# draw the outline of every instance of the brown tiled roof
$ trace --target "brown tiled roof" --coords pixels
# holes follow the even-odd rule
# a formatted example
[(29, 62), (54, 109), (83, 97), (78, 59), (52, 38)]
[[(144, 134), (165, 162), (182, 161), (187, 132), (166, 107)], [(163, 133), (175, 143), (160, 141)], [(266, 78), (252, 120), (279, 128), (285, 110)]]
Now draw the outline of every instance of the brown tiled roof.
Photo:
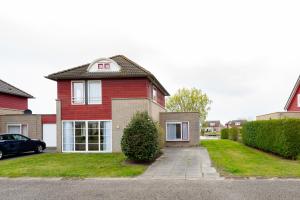
[(132, 61), (126, 57), (122, 55), (117, 55), (110, 58), (110, 59), (114, 60), (120, 67), (121, 65), (121, 70), (118, 72), (107, 72), (103, 73), (99, 72), (88, 72), (87, 69), (89, 67), (90, 63), (73, 68), (72, 68), (62, 71), (48, 75), (48, 76), (45, 77), (52, 80), (57, 80), (80, 79), (95, 79), (118, 78), (140, 78), (144, 77), (147, 78), (167, 96), (169, 95), (168, 91), (164, 88), (151, 72), (148, 71), (136, 63)]
[(4, 81), (0, 79), (0, 93), (4, 93), (13, 95), (18, 96), (29, 98), (34, 98), (33, 96), (15, 87)]

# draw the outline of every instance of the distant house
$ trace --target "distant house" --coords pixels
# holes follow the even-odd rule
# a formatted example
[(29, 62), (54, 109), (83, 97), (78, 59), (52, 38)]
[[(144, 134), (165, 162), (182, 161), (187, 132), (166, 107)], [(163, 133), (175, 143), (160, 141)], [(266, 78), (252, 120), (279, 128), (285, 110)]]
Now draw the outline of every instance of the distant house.
[(259, 120), (279, 119), (286, 118), (300, 118), (300, 76), (299, 76), (296, 82), (288, 99), (284, 108), (285, 111), (283, 112), (277, 112), (261, 115), (257, 116), (256, 119)]
[(232, 127), (240, 128), (248, 121), (246, 120), (232, 120), (228, 122), (224, 125), (228, 128), (234, 128)]
[(204, 130), (204, 132), (220, 132), (223, 127), (224, 127), (219, 120), (215, 120), (217, 121), (205, 121), (205, 124), (204, 122), (202, 130)]

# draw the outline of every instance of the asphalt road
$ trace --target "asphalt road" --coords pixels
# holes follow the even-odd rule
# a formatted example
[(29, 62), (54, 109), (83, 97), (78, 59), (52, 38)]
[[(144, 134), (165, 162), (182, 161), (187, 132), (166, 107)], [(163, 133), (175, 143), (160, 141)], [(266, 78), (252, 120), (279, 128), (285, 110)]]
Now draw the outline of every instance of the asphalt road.
[(199, 200), (204, 199), (208, 199), (213, 200), (217, 199), (242, 200), (246, 199), (257, 200), (275, 200), (279, 199), (290, 200), (300, 199), (300, 180), (166, 180), (116, 179), (102, 179), (95, 180), (91, 179), (81, 180), (36, 179), (32, 180), (16, 179), (0, 179), (0, 200), (21, 200), (25, 199), (52, 200), (74, 200), (72, 199), (84, 200), (95, 199), (116, 200), (120, 199), (125, 200), (162, 199), (160, 200), (170, 199), (175, 200), (186, 199), (190, 200), (195, 199)]

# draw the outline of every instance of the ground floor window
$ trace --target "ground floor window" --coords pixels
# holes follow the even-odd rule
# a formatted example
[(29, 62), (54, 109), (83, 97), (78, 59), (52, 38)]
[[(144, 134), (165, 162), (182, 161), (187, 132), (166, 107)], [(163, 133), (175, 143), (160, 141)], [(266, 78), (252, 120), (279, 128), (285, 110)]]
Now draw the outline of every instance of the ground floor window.
[(63, 129), (62, 139), (63, 141), (63, 152), (111, 152), (111, 138), (112, 128), (111, 121), (63, 121), (62, 127)]
[(166, 140), (169, 141), (188, 141), (189, 139), (189, 123), (187, 122), (166, 122)]
[(28, 136), (28, 125), (26, 124), (7, 124), (7, 133), (14, 134), (21, 134), (27, 136)]

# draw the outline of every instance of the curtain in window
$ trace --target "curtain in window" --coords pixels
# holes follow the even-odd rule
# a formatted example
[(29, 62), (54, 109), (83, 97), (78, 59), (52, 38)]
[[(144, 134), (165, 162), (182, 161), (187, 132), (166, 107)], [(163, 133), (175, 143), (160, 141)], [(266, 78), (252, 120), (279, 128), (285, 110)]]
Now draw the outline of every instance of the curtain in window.
[(13, 134), (20, 134), (21, 132), (20, 128), (22, 128), (18, 125), (9, 125), (8, 128), (8, 133)]
[(89, 81), (88, 84), (88, 96), (89, 94), (88, 100), (90, 104), (100, 104), (101, 102), (101, 82), (99, 81)]
[(176, 140), (176, 124), (167, 124), (167, 140)]
[(74, 149), (74, 133), (73, 122), (63, 122), (63, 151), (73, 151)]
[(104, 137), (105, 135), (104, 140), (104, 151), (106, 151), (110, 152), (111, 150), (111, 137), (112, 129), (112, 125), (110, 121), (106, 121), (108, 122), (104, 122)]
[(84, 103), (84, 83), (80, 82), (74, 82), (73, 85), (73, 103)]
[(182, 139), (184, 140), (188, 140), (189, 136), (188, 135), (188, 122), (183, 122), (182, 125)]

